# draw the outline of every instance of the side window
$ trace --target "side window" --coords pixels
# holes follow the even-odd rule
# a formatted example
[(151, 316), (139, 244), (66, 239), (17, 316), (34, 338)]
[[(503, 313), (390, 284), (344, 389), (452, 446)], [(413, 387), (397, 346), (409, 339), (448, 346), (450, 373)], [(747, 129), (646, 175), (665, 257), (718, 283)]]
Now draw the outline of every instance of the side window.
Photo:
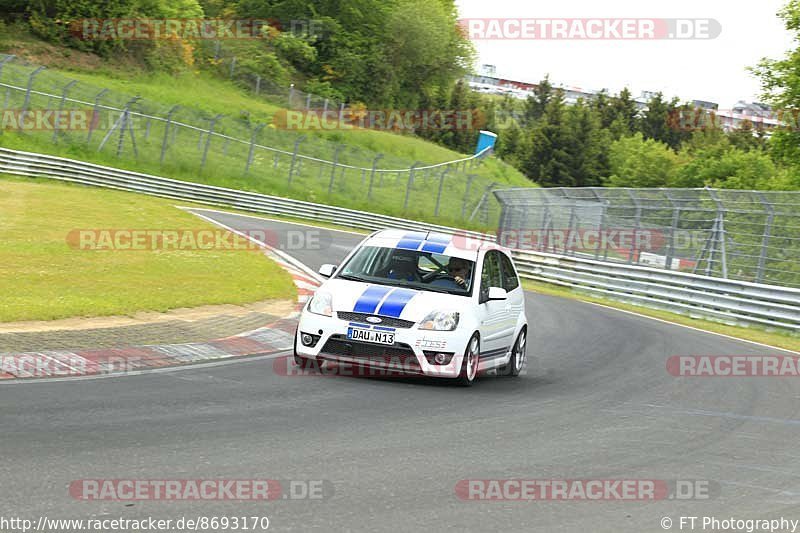
[(501, 259), (502, 266), (503, 288), (508, 292), (509, 292), (515, 289), (519, 286), (518, 278), (510, 258), (505, 253), (500, 253), (499, 255)]
[(485, 255), (483, 265), (481, 277), (481, 294), (488, 293), (489, 286), (502, 287), (501, 268), (497, 252), (491, 251)]

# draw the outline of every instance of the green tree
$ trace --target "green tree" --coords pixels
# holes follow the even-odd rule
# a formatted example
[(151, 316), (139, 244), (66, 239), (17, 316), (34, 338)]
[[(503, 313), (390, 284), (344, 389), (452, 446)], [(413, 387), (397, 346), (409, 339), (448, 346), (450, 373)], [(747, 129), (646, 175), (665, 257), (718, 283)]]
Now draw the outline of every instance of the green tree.
[(612, 143), (609, 151), (610, 175), (607, 179), (605, 185), (615, 187), (667, 187), (673, 181), (673, 177), (681, 162), (681, 158), (666, 145), (653, 139), (645, 139), (640, 132), (632, 136), (620, 138)]

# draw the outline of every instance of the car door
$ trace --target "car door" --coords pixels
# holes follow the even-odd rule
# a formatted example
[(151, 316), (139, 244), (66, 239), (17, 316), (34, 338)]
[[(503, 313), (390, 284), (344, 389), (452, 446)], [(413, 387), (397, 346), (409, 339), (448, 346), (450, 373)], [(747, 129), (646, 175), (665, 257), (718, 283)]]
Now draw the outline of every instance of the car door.
[(507, 307), (508, 313), (507, 322), (505, 332), (509, 337), (508, 341), (511, 345), (516, 339), (513, 338), (519, 318), (521, 313), (524, 313), (524, 292), (520, 284), (518, 276), (512, 261), (508, 255), (502, 252), (498, 252), (501, 262), (503, 287), (508, 293)]
[(487, 252), (484, 256), (482, 265), (479, 295), (479, 304), (481, 343), (481, 364), (490, 366), (493, 359), (501, 358), (509, 348), (507, 328), (508, 318), (507, 300), (488, 300), (489, 287), (502, 287), (502, 272), (501, 259), (498, 252), (493, 250)]

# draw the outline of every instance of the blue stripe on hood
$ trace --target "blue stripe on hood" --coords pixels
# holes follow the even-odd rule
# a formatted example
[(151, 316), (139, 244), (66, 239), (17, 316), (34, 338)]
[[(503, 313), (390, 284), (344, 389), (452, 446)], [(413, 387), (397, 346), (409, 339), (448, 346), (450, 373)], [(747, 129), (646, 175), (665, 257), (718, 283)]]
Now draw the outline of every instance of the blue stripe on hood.
[(354, 312), (371, 314), (375, 313), (378, 304), (384, 296), (392, 290), (392, 287), (382, 286), (370, 286), (361, 295), (356, 302), (353, 310)]
[(381, 306), (377, 313), (379, 315), (397, 318), (400, 316), (406, 305), (413, 297), (417, 295), (417, 291), (402, 288), (398, 288), (391, 292)]

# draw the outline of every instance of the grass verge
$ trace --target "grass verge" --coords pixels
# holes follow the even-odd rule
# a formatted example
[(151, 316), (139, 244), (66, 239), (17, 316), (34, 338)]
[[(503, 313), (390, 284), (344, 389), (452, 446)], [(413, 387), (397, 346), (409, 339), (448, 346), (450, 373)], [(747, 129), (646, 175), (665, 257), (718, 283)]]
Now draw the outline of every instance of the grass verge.
[(795, 351), (800, 351), (800, 337), (795, 336), (788, 332), (769, 331), (756, 327), (748, 328), (728, 325), (707, 320), (691, 318), (687, 316), (660, 310), (653, 309), (590, 295), (584, 292), (542, 282), (523, 280), (524, 289), (534, 292), (554, 296), (601, 304), (610, 307), (632, 312), (674, 323), (755, 342)]
[(134, 194), (38, 180), (21, 179), (0, 175), (0, 292), (3, 304), (0, 308), (0, 322), (119, 315), (130, 315), (140, 311), (164, 312), (171, 309), (216, 304), (244, 304), (262, 300), (295, 298), (296, 290), (288, 273), (258, 251), (192, 250), (105, 251), (76, 249), (67, 243), (68, 232), (77, 229), (141, 229), (198, 230), (215, 228), (206, 222), (174, 207), (175, 202)]

